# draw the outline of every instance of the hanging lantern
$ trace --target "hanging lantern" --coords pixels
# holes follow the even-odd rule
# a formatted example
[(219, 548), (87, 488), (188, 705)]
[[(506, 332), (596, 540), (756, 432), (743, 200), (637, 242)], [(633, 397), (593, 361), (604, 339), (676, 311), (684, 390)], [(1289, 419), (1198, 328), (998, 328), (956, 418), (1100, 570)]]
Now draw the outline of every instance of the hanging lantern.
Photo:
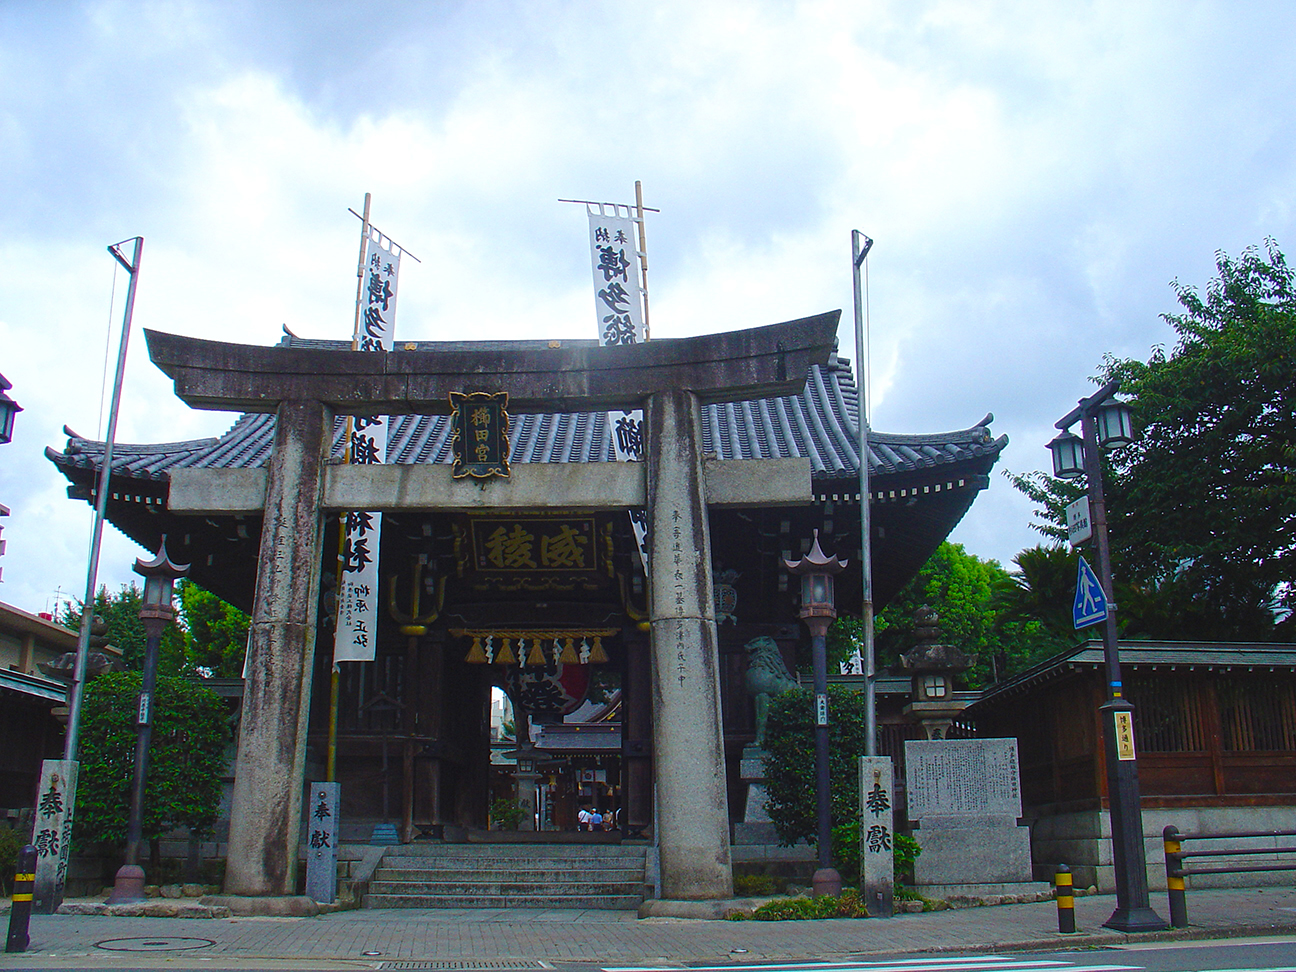
[(1064, 431), (1050, 442), (1048, 446), (1052, 454), (1055, 476), (1066, 479), (1072, 479), (1083, 475), (1084, 455), (1083, 442), (1080, 438), (1069, 431)]
[(1134, 441), (1132, 425), (1132, 411), (1127, 404), (1110, 400), (1097, 409), (1095, 416), (1097, 428), (1097, 437), (1100, 445), (1107, 450), (1130, 444)]

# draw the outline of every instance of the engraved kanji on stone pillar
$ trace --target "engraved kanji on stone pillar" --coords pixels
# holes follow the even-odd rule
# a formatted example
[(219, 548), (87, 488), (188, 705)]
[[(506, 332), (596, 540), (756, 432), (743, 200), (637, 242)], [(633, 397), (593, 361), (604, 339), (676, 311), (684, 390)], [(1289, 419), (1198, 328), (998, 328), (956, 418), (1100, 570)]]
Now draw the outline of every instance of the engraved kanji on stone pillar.
[(664, 391), (650, 397), (648, 411), (648, 478), (650, 610), (654, 684), (655, 761), (657, 776), (657, 822), (663, 899), (713, 899), (733, 896), (721, 714), (710, 541), (702, 463), (700, 410), (697, 397), (688, 391)]
[(277, 410), (275, 439), (269, 469), (240, 723), (238, 755), (232, 800), (225, 892), (240, 895), (291, 895), (295, 893), (307, 719), (311, 688), (321, 554), (321, 499), (324, 457), (333, 418), (319, 402), (284, 401)]

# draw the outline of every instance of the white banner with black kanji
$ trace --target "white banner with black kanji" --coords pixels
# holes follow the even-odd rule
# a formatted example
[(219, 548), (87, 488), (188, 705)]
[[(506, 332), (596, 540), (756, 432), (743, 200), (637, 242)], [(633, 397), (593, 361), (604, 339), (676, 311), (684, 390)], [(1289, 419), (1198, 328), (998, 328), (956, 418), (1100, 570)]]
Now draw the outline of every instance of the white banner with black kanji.
[[(381, 512), (353, 512), (345, 515), (345, 533), (339, 557), (341, 581), (338, 592), (338, 612), (333, 661), (371, 661), (375, 657), (377, 620), (379, 550), (381, 533)], [(366, 248), (357, 331), (355, 337), (358, 350), (384, 352), (392, 348), (401, 250), (370, 226)], [(382, 464), (386, 459), (387, 416), (357, 416), (352, 420), (348, 451), (351, 464)]]
[[(640, 282), (640, 257), (635, 244), (636, 230), (635, 219), (628, 215), (629, 209), (612, 204), (586, 205), (590, 223), (591, 250), (599, 340), (601, 346), (637, 344), (645, 340)], [(639, 461), (643, 459), (643, 410), (609, 411), (607, 417), (615, 455), (619, 461)], [(646, 568), (648, 558), (645, 510), (633, 509), (630, 514), (642, 561)], [(622, 207), (628, 214), (618, 215)], [(608, 209), (614, 210), (612, 215), (605, 214)]]

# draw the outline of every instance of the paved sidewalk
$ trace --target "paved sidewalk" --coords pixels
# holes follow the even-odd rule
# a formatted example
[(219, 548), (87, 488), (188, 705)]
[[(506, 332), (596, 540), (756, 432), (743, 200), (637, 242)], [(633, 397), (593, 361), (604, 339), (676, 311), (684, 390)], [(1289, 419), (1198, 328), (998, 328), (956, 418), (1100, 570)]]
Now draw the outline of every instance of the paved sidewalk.
[[(630, 912), (467, 909), (347, 911), (313, 918), (156, 919), (79, 916), (33, 916), (30, 949), (25, 955), (0, 955), (0, 969), (105, 968), (163, 958), (212, 961), (307, 960), (323, 968), (378, 968), (381, 962), (435, 960), (445, 967), (528, 961), (638, 965), (826, 958), (926, 951), (1041, 950), (1156, 940), (1223, 938), (1245, 935), (1296, 934), (1296, 887), (1189, 892), (1189, 929), (1129, 936), (1100, 928), (1115, 906), (1111, 895), (1076, 898), (1078, 934), (1063, 936), (1056, 932), (1056, 908), (1049, 902), (900, 915), (892, 919), (768, 922), (656, 918), (638, 919)], [(153, 943), (150, 954), (105, 950), (102, 942), (133, 939)], [(1168, 915), (1164, 894), (1153, 896), (1152, 905), (1163, 917)], [(194, 939), (182, 950), (180, 939)]]

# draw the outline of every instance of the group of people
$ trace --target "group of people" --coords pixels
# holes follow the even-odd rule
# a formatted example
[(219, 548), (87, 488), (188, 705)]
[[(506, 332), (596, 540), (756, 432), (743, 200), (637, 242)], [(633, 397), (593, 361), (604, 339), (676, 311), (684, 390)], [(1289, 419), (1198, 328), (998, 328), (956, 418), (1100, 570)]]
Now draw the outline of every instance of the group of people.
[(617, 828), (618, 824), (617, 817), (619, 811), (601, 811), (596, 807), (582, 806), (577, 815), (577, 830), (589, 832), (602, 830), (609, 831)]

